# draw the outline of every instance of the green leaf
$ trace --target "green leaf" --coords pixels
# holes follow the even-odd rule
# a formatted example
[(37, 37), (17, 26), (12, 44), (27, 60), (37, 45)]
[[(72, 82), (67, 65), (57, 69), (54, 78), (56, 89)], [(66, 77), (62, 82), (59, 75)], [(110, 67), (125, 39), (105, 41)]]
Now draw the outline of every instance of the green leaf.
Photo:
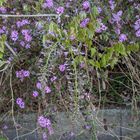
[(103, 55), (100, 62), (101, 67), (105, 67), (107, 63), (106, 59), (106, 55)]
[(115, 53), (122, 54), (120, 55), (127, 56), (125, 46), (121, 43), (117, 43), (119, 44), (115, 44), (114, 47)]
[(114, 57), (110, 63), (111, 68), (113, 69), (116, 64), (117, 64), (118, 60), (118, 58)]
[(92, 14), (95, 19), (98, 15), (99, 15), (98, 10), (96, 6), (93, 6), (92, 10)]
[(2, 6), (5, 1), (6, 3), (6, 0), (0, 0), (0, 6)]
[(54, 22), (51, 22), (49, 26), (49, 31), (54, 32)]
[(94, 48), (89, 49), (91, 50), (91, 57), (93, 57), (95, 55), (96, 51), (96, 49)]

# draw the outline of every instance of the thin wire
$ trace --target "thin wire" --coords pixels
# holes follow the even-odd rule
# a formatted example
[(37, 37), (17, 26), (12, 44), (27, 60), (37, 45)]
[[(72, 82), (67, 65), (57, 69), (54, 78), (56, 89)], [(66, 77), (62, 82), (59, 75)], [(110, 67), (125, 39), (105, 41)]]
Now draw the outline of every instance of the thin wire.
[(29, 15), (22, 15), (24, 14), (20, 15), (16, 15), (4, 14), (0, 14), (0, 17), (16, 17), (14, 18), (18, 17), (16, 18), (25, 17), (59, 17), (61, 15), (53, 14), (43, 14)]

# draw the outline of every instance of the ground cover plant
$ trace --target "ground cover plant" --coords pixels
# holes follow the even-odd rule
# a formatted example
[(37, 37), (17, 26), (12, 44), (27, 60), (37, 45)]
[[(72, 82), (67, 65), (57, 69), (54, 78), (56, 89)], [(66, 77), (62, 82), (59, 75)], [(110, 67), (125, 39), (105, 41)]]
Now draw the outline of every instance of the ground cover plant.
[[(0, 0), (0, 112), (12, 116), (15, 128), (17, 124), (14, 118), (16, 114), (21, 113), (34, 112), (38, 113), (37, 124), (42, 133), (42, 138), (47, 139), (47, 136), (53, 134), (53, 121), (50, 115), (59, 111), (71, 111), (75, 114), (79, 111), (86, 115), (90, 112), (87, 108), (91, 110), (106, 107), (131, 106), (135, 111), (139, 103), (140, 81), (139, 67), (140, 67), (139, 59), (140, 39), (140, 3), (136, 0), (130, 0), (126, 1), (122, 0), (87, 1), (77, 0), (40, 0), (36, 1), (30, 0), (16, 0), (12, 1)], [(0, 121), (3, 125), (3, 121), (1, 118)]]

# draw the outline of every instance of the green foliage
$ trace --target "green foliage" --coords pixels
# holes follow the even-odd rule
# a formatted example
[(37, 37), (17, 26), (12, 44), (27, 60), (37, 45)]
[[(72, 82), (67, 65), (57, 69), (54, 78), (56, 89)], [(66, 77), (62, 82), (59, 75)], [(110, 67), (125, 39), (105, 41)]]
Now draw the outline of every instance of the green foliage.
[(5, 1), (6, 3), (6, 0), (0, 0), (0, 6), (2, 6)]
[[(80, 52), (81, 47), (85, 47), (86, 48), (86, 52), (85, 56), (80, 55), (76, 55), (73, 58), (76, 65), (79, 65), (82, 61), (86, 61), (87, 63), (95, 68), (101, 69), (104, 68), (110, 67), (113, 69), (116, 64), (117, 64), (119, 59), (123, 57), (127, 57), (131, 52), (135, 52), (139, 51), (140, 47), (139, 43), (126, 45), (120, 42), (114, 44), (110, 47), (104, 45), (102, 49), (100, 49), (100, 45), (96, 45), (93, 43), (96, 37), (95, 34), (95, 30), (98, 26), (97, 15), (98, 17), (97, 8), (93, 7), (90, 15), (87, 15), (85, 12), (81, 12), (78, 16), (73, 18), (69, 24), (64, 27), (58, 27), (57, 23), (52, 22), (48, 25), (46, 25), (46, 30), (54, 34), (48, 34), (44, 36), (43, 37), (43, 43), (47, 39), (53, 40), (54, 42), (56, 41), (63, 45), (67, 50), (68, 48), (68, 52), (73, 55), (74, 53), (75, 52), (71, 53), (72, 49), (71, 50), (72, 45), (76, 49), (78, 48)], [(88, 23), (87, 27), (83, 28), (80, 27), (80, 22), (87, 17), (91, 18), (89, 23)], [(106, 41), (108, 40), (108, 34), (104, 34), (98, 38), (101, 38)], [(72, 40), (69, 38), (73, 36), (77, 39)], [(79, 48), (78, 45), (81, 44)], [(102, 50), (102, 54), (100, 51)]]
[(5, 45), (4, 44), (6, 40), (6, 35), (2, 35), (0, 38), (0, 59), (4, 58), (3, 57)]

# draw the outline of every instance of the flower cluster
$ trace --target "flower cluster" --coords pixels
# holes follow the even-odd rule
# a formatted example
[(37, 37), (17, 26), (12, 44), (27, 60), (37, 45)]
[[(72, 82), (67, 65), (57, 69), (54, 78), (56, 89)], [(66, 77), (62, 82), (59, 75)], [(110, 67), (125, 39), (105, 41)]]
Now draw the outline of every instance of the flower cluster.
[(113, 0), (109, 0), (109, 2), (111, 10), (114, 10), (115, 6), (115, 1)]
[(30, 23), (30, 21), (26, 19), (22, 19), (24, 20), (18, 21), (16, 22), (16, 26), (19, 28), (25, 25), (29, 25)]
[(21, 109), (25, 108), (25, 104), (22, 98), (17, 98), (16, 100), (17, 106), (18, 104)]
[(99, 26), (96, 30), (97, 33), (101, 33), (102, 31), (106, 31), (107, 30), (107, 26), (106, 26), (103, 24), (101, 19), (97, 19), (99, 25), (97, 26)]
[(45, 8), (52, 8), (53, 6), (53, 0), (47, 0), (43, 3), (42, 7)]
[(114, 13), (112, 14), (113, 18), (113, 20), (112, 18), (113, 22), (119, 23), (121, 19), (122, 13), (123, 13), (121, 9), (120, 11), (118, 11), (115, 15)]
[(7, 9), (4, 7), (0, 7), (0, 12), (4, 14), (5, 13), (7, 12)]
[(17, 41), (18, 37), (18, 32), (15, 30), (11, 32), (11, 38), (13, 41)]
[(3, 25), (1, 29), (0, 27), (0, 35), (3, 34), (7, 34), (8, 32), (6, 27), (4, 26)]
[(16, 76), (18, 79), (19, 77), (21, 81), (25, 80), (23, 79), (30, 76), (30, 72), (27, 70), (23, 70), (23, 69), (19, 71), (16, 71)]
[[(42, 85), (41, 82), (38, 81), (36, 84), (36, 88), (40, 90), (43, 90), (44, 88), (45, 92), (46, 93), (51, 93), (51, 88), (49, 86), (45, 86), (45, 89)], [(56, 80), (56, 77), (52, 77), (52, 81)]]
[(38, 119), (38, 124), (43, 128), (47, 128), (49, 132), (50, 136), (51, 135), (54, 133), (51, 122), (49, 119), (43, 116), (39, 116)]

